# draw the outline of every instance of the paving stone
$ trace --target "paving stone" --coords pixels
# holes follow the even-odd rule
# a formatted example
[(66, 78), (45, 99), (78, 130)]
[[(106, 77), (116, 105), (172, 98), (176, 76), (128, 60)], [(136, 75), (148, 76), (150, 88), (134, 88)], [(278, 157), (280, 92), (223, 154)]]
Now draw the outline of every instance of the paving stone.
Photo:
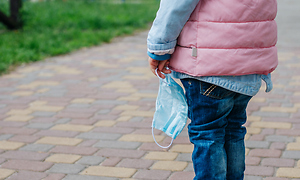
[(29, 122), (31, 123), (52, 123), (58, 120), (56, 119), (58, 118), (50, 117), (36, 117)]
[(290, 113), (294, 113), (298, 111), (298, 108), (294, 107), (272, 107), (268, 106), (270, 107), (263, 107), (262, 106), (261, 111), (272, 112), (283, 112)]
[(133, 128), (129, 128), (115, 127), (97, 127), (92, 130), (95, 132), (111, 133), (115, 133), (118, 132), (120, 134), (128, 134), (134, 131), (134, 129)]
[(50, 174), (45, 178), (42, 180), (61, 180), (67, 175), (63, 174), (59, 174), (53, 173), (54, 174)]
[(249, 127), (247, 127), (247, 134), (257, 134), (261, 133), (261, 128)]
[(192, 154), (188, 153), (181, 153), (177, 156), (176, 161), (179, 161), (192, 162)]
[(56, 163), (65, 163), (72, 164), (79, 160), (82, 157), (78, 155), (61, 154), (60, 154), (54, 154), (50, 156), (44, 161)]
[(98, 165), (106, 159), (104, 157), (94, 156), (83, 156), (81, 159), (76, 162), (77, 164), (90, 165)]
[(94, 144), (98, 142), (97, 140), (83, 140), (78, 146), (86, 147), (90, 147), (94, 145)]
[(170, 176), (169, 180), (184, 180), (182, 179), (187, 180), (193, 180), (193, 179), (195, 175), (195, 173), (193, 172), (175, 172)]
[(12, 137), (14, 136), (11, 134), (3, 134), (5, 135), (0, 135), (0, 141), (7, 140)]
[[(148, 128), (139, 128), (135, 130), (132, 134), (143, 134), (152, 135), (152, 130)], [(163, 134), (162, 131), (160, 131), (155, 129), (153, 130), (154, 134), (155, 135), (159, 135)]]
[(55, 113), (60, 111), (64, 109), (64, 107), (58, 106), (51, 106), (43, 105), (41, 106), (32, 106), (31, 105), (30, 110), (36, 111), (47, 112), (55, 112)]
[(284, 151), (282, 155), (283, 158), (300, 159), (300, 155), (299, 151)]
[(80, 173), (82, 175), (87, 175), (102, 176), (111, 177), (124, 178), (128, 178), (133, 176), (137, 170), (132, 168), (113, 167), (96, 166), (90, 166)]
[(104, 180), (119, 180), (119, 178), (103, 177), (104, 176), (100, 177), (102, 176), (96, 176), (80, 175), (68, 175), (63, 179), (66, 180), (101, 180), (99, 179)]
[(8, 159), (14, 159), (25, 160), (29, 160), (42, 161), (47, 157), (50, 155), (47, 153), (34, 152), (26, 151), (8, 151), (4, 152), (4, 153), (0, 155), (0, 157)]
[[(54, 123), (59, 124), (64, 124), (68, 123), (71, 119), (69, 118), (61, 118)], [(55, 119), (57, 119), (56, 117)]]
[(47, 152), (54, 147), (54, 145), (38, 144), (27, 144), (27, 145), (19, 149), (19, 150), (24, 151), (30, 151), (43, 152)]
[(128, 121), (132, 119), (134, 117), (130, 116), (121, 116), (116, 120), (119, 121)]
[(246, 166), (245, 175), (263, 176), (272, 176), (274, 173), (274, 168), (270, 167), (254, 166)]
[(126, 111), (125, 111), (120, 115), (127, 116), (131, 116), (146, 117), (153, 117), (154, 113), (153, 111), (143, 111), (135, 110), (137, 111), (128, 110)]
[(251, 125), (251, 127), (262, 128), (268, 128), (283, 129), (289, 129), (293, 126), (292, 125), (291, 123), (277, 122), (252, 122)]
[(275, 149), (284, 150), (286, 147), (286, 143), (282, 142), (275, 142), (271, 144), (270, 149)]
[(106, 157), (114, 157), (131, 158), (142, 158), (140, 157), (144, 156), (145, 152), (144, 151), (132, 150), (116, 149), (101, 149), (95, 154), (98, 155)]
[(88, 139), (104, 140), (115, 140), (119, 139), (122, 135), (121, 134), (105, 133), (99, 133), (89, 132), (85, 132), (87, 133), (82, 133), (76, 137), (79, 137), (77, 138)]
[(251, 135), (248, 140), (247, 138), (246, 140), (253, 141), (264, 141), (265, 139), (265, 135), (259, 134), (255, 134), (257, 135)]
[(262, 177), (256, 176), (245, 175), (244, 178), (244, 180), (262, 180)]
[(186, 167), (184, 171), (187, 171), (194, 172), (194, 167), (192, 162), (187, 164), (189, 165)]
[(171, 152), (186, 153), (192, 153), (193, 151), (194, 146), (191, 144), (187, 145), (183, 145), (177, 144), (179, 145), (173, 145), (170, 150)]
[(3, 134), (8, 134), (23, 135), (30, 135), (35, 133), (36, 131), (37, 133), (37, 130), (25, 128), (13, 127), (8, 127), (0, 129), (0, 133)]
[(113, 109), (122, 110), (136, 110), (140, 107), (139, 106), (129, 105), (119, 105), (117, 106)]
[(86, 104), (90, 104), (94, 102), (95, 100), (96, 99), (84, 98), (78, 98), (71, 101), (71, 103), (73, 103)]
[(44, 162), (37, 161), (21, 160), (9, 160), (3, 164), (2, 163), (2, 167), (10, 169), (23, 170), (34, 171), (38, 171), (42, 172), (50, 168), (53, 164), (54, 163)]
[(102, 140), (100, 141), (94, 145), (94, 147), (101, 148), (114, 148), (119, 149), (117, 148), (124, 149), (136, 149), (142, 144), (139, 142), (130, 142), (114, 141), (108, 141)]
[(260, 157), (280, 157), (281, 155), (281, 151), (279, 150), (261, 149), (252, 149), (251, 151), (250, 149), (249, 156)]
[(12, 121), (23, 122), (27, 122), (33, 118), (33, 116), (27, 115), (12, 115), (14, 116), (9, 116), (9, 117), (4, 119), (4, 121)]
[[(133, 117), (128, 120), (131, 122), (142, 122), (144, 119), (144, 117)], [(141, 109), (141, 108), (140, 107), (140, 109)], [(138, 134), (138, 133), (137, 132), (137, 134)]]
[[(0, 164), (1, 164), (7, 160), (3, 158), (0, 158)], [(1, 155), (1, 151), (0, 153)]]
[(258, 157), (254, 157), (246, 156), (245, 161), (246, 165), (259, 165), (259, 164), (261, 161), (262, 160)]
[(85, 167), (85, 166), (78, 164), (54, 164), (48, 171), (48, 172), (53, 173), (71, 174), (76, 174), (82, 171)]
[[(181, 134), (172, 142), (175, 144), (191, 144), (191, 143), (188, 136), (184, 136), (183, 132), (184, 133), (182, 130), (182, 134)], [(171, 141), (169, 139), (171, 138), (165, 138), (164, 143), (167, 139), (168, 141), (169, 142)]]
[(152, 123), (150, 122), (119, 122), (115, 125), (118, 127), (133, 128), (147, 128), (151, 129)]
[(293, 142), (295, 140), (294, 137), (283, 136), (277, 135), (268, 135), (270, 136), (266, 136), (266, 140), (272, 142)]
[(33, 180), (40, 180), (47, 176), (47, 174), (46, 173), (38, 172), (28, 171), (24, 171), (20, 170), (22, 171), (17, 171), (16, 173), (9, 177), (9, 180), (30, 180), (28, 179)]
[(71, 113), (65, 112), (60, 112), (55, 116), (58, 118), (63, 118), (78, 119), (87, 119), (93, 116), (93, 113), (77, 113), (71, 112), (73, 113), (69, 112)]
[(31, 135), (15, 135), (15, 136), (9, 139), (9, 141), (14, 141), (28, 143), (32, 143), (39, 139), (39, 137)]
[(276, 176), (279, 177), (294, 178), (300, 178), (300, 172), (298, 168), (279, 168), (277, 171)]
[(264, 112), (256, 111), (258, 112), (253, 112), (252, 115), (254, 116), (269, 117), (283, 117), (287, 118), (289, 117), (289, 113), (275, 112)]
[(144, 156), (144, 159), (157, 160), (170, 160), (168, 161), (175, 160), (177, 158), (178, 154), (179, 153), (167, 152), (150, 152)]
[(14, 173), (15, 171), (14, 170), (6, 169), (0, 169), (0, 179), (4, 179), (8, 177)]
[(287, 178), (283, 178), (273, 177), (268, 177), (263, 180), (289, 180)]
[(263, 166), (267, 166), (282, 167), (293, 167), (295, 163), (295, 161), (291, 159), (275, 158), (264, 158), (261, 163)]
[(14, 150), (18, 149), (26, 144), (18, 142), (1, 141), (0, 142), (0, 149), (5, 150)]
[[(124, 135), (118, 140), (121, 141), (138, 142), (154, 142), (153, 136), (152, 135), (138, 134), (127, 134), (125, 135)], [(162, 142), (164, 140), (165, 136), (156, 135), (155, 137), (157, 142)]]
[(93, 126), (82, 125), (66, 124), (58, 124), (51, 128), (51, 130), (55, 130), (70, 131), (86, 132), (87, 132), (93, 129)]
[(187, 162), (173, 161), (159, 161), (155, 163), (151, 168), (151, 169), (173, 171), (180, 171), (184, 170), (187, 166), (188, 164)]
[[(0, 121), (0, 126), (4, 127), (21, 127), (27, 124), (27, 122), (14, 122), (4, 121)], [(5, 132), (0, 131), (2, 133), (7, 132), (9, 131), (4, 131)], [(8, 129), (6, 128), (5, 128), (5, 130)], [(3, 130), (4, 130), (4, 129), (0, 129)], [(13, 129), (15, 128), (11, 128)], [(6, 133), (8, 134), (10, 133)]]
[(82, 143), (82, 139), (72, 138), (53, 137), (44, 137), (35, 142), (39, 144), (61, 145), (65, 145), (74, 146), (78, 145), (81, 141)]
[(111, 127), (115, 125), (117, 123), (115, 121), (109, 120), (100, 120), (102, 121), (98, 121), (95, 125), (94, 123), (94, 126), (107, 127)]
[(111, 110), (109, 109), (102, 109), (96, 113), (98, 114), (96, 115), (107, 114), (111, 112)]
[(268, 148), (270, 144), (269, 142), (263, 141), (252, 141), (248, 140), (246, 141), (245, 142), (245, 146), (248, 148)]
[(73, 124), (82, 125), (92, 125), (97, 121), (93, 119), (74, 119), (69, 122), (69, 123)]
[(10, 115), (28, 115), (32, 113), (34, 111), (27, 109), (13, 109), (9, 111), (5, 114)]
[(172, 171), (156, 170), (140, 170), (132, 177), (135, 179), (141, 179), (158, 180), (166, 179), (170, 176), (171, 172)]
[(34, 135), (39, 136), (45, 136), (60, 137), (73, 137), (77, 136), (80, 132), (65, 131), (55, 130), (40, 130), (39, 132)]
[(35, 117), (51, 117), (55, 115), (57, 113), (55, 112), (46, 112), (40, 111), (36, 111), (31, 114), (31, 115)]
[(261, 134), (266, 135), (271, 135), (275, 134), (275, 129), (271, 128), (265, 128), (264, 130), (263, 128)]
[(298, 143), (288, 143), (286, 150), (293, 150), (300, 151), (300, 142), (296, 142)]
[(151, 160), (139, 159), (123, 159), (118, 165), (118, 167), (132, 168), (137, 169), (147, 169), (155, 162)]
[(97, 148), (89, 147), (68, 146), (57, 146), (50, 150), (52, 151), (49, 152), (56, 153), (70, 154), (85, 155), (92, 155), (98, 150)]
[(48, 129), (53, 126), (53, 123), (30, 123), (27, 127), (26, 125), (27, 128), (40, 129)]
[(101, 163), (101, 166), (114, 167), (119, 163), (122, 159), (118, 157), (107, 157), (104, 162)]
[[(291, 136), (300, 136), (300, 132), (299, 129), (277, 129), (276, 132), (276, 134), (280, 135)], [(294, 126), (295, 128), (295, 123)]]

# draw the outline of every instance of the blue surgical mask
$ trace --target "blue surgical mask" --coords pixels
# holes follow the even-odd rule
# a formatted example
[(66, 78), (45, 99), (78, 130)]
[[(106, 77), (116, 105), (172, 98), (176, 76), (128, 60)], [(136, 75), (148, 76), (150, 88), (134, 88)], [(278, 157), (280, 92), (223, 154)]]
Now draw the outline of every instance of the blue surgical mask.
[[(152, 125), (152, 134), (156, 144), (162, 148), (169, 148), (173, 142), (173, 141), (181, 132), (185, 126), (187, 121), (188, 113), (188, 107), (185, 95), (182, 87), (173, 80), (170, 74), (165, 74), (165, 79), (160, 78), (159, 89), (158, 95), (156, 101), (156, 110), (154, 114)], [(172, 138), (170, 145), (165, 147), (158, 144), (156, 140), (153, 132), (153, 128), (163, 131), (164, 133)], [(157, 69), (156, 72), (157, 75)]]

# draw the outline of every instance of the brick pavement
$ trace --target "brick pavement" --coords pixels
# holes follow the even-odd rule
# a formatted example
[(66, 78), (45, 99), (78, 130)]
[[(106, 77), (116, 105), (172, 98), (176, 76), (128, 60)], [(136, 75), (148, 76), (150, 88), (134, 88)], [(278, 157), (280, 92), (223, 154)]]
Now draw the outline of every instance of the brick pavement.
[[(186, 128), (174, 142), (173, 146), (168, 150), (163, 150), (156, 146), (151, 135), (151, 124), (158, 87), (158, 79), (148, 71), (145, 42), (146, 32), (142, 32), (132, 37), (118, 38), (112, 43), (88, 49), (84, 49), (67, 55), (49, 58), (44, 61), (20, 67), (9, 74), (0, 77), (0, 179), (19, 180), (114, 180), (118, 179), (127, 180), (140, 179), (191, 180), (194, 176), (191, 159), (192, 146), (189, 142)], [(300, 51), (283, 48), (279, 48), (279, 56), (280, 64), (273, 76), (274, 90), (267, 94), (263, 92), (264, 88), (249, 103), (246, 142), (246, 180), (300, 180), (300, 56)], [(168, 144), (171, 140), (155, 130), (157, 140), (163, 144)]]

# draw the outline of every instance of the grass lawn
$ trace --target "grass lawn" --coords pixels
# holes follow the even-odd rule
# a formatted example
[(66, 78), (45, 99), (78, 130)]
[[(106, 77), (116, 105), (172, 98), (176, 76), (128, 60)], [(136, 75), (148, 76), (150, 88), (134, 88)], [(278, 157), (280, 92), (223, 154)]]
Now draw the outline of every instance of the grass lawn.
[[(132, 33), (137, 29), (147, 28), (149, 23), (155, 18), (155, 14), (160, 3), (156, 0), (126, 0), (126, 3), (119, 3), (122, 1), (84, 0), (48, 0), (42, 2), (34, 3), (26, 1), (23, 4), (22, 13), (22, 17), (24, 21), (24, 26), (22, 30), (12, 31), (8, 31), (0, 22), (0, 75), (6, 72), (11, 68), (21, 64), (37, 61), (47, 57), (67, 53), (83, 47), (87, 47), (101, 44), (103, 42), (109, 42), (113, 37)], [(8, 13), (8, 2), (5, 0), (0, 0), (0, 11)]]

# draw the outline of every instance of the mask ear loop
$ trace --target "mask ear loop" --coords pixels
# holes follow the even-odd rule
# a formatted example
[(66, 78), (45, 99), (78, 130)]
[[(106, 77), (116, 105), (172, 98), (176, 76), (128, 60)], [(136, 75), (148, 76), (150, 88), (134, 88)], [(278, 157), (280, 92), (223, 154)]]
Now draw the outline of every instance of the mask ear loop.
[(168, 82), (164, 79), (159, 76), (157, 70), (158, 72), (158, 68), (156, 68), (155, 71), (156, 74), (159, 79), (164, 83), (168, 85)]
[(170, 147), (173, 143), (174, 140), (173, 137), (171, 143), (167, 146), (162, 146), (156, 141), (154, 133), (154, 128), (152, 124), (152, 135), (155, 142), (159, 147), (166, 149)]
[[(152, 123), (152, 135), (155, 142), (159, 147), (166, 149), (170, 147), (173, 143), (174, 140), (173, 137), (171, 143), (167, 146), (161, 146), (156, 140), (154, 133), (154, 126)], [(168, 85), (169, 84), (165, 81), (167, 80), (162, 79), (158, 74), (157, 72), (158, 68), (156, 68), (155, 71), (156, 74), (159, 79), (163, 81), (162, 82)]]

